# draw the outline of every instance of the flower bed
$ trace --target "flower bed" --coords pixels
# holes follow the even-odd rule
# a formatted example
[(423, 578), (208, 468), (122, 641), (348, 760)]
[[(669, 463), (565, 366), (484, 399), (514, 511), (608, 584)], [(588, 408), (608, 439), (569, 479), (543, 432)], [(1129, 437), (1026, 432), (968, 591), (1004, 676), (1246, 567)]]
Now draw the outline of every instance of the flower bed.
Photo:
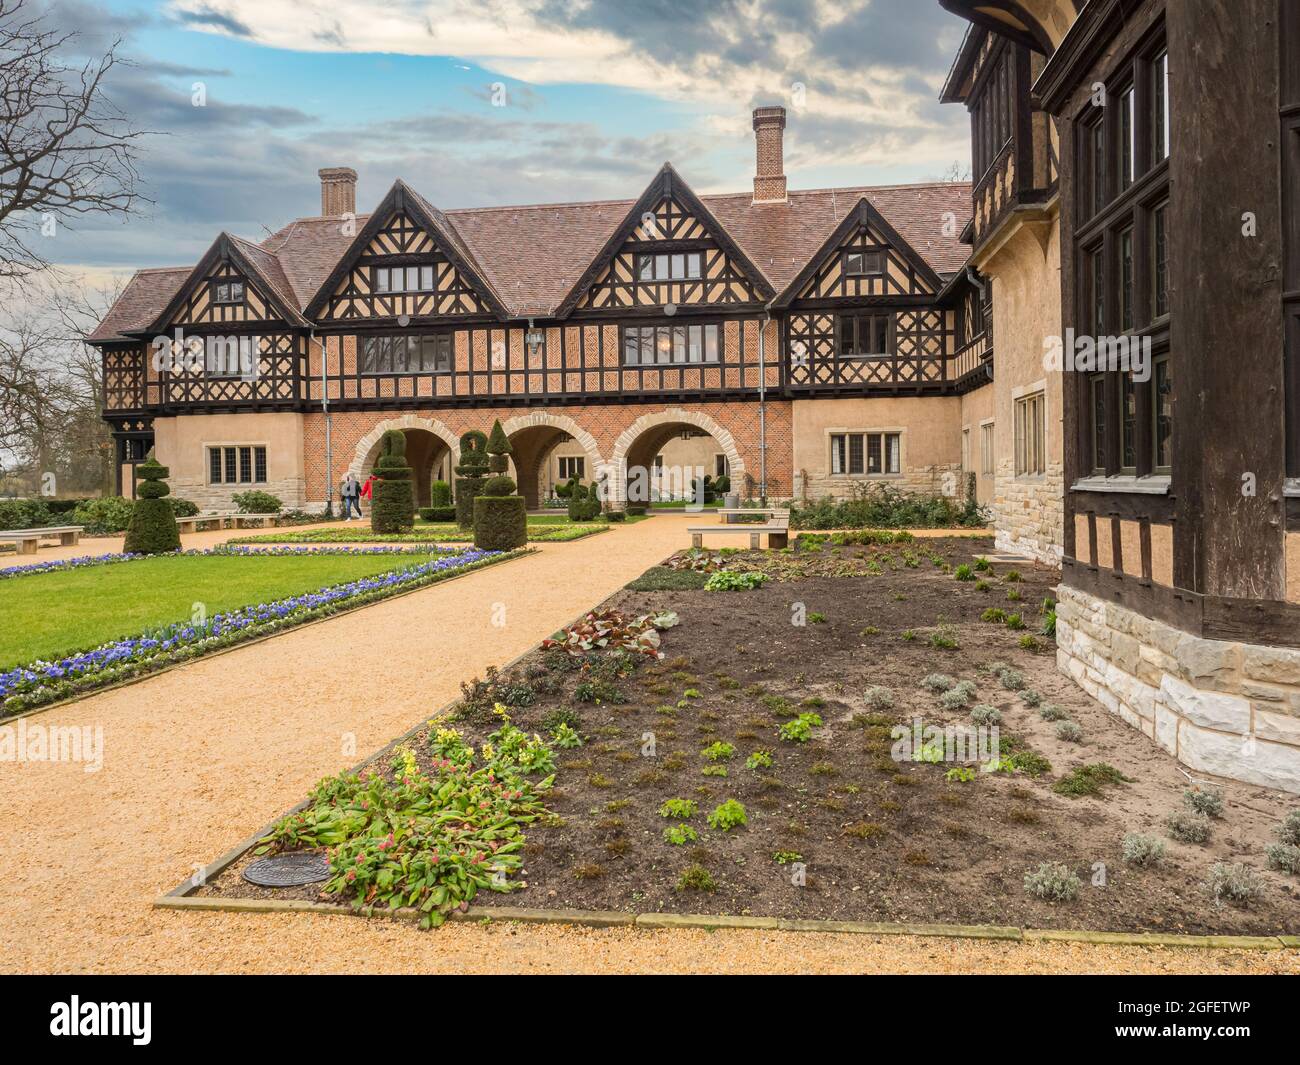
[(264, 557), (318, 555), (350, 555), (354, 554), (375, 555), (420, 555), (446, 553), (456, 550), (426, 543), (419, 547), (404, 548), (378, 546), (350, 548), (314, 548), (287, 546), (263, 548), (225, 545), (204, 549), (192, 549), (160, 555), (150, 555), (127, 553), (111, 553), (42, 562), (0, 569), (0, 580), (16, 577), (86, 568), (157, 557), (196, 557), (231, 556)]
[(205, 655), (213, 651), (445, 579), (526, 553), (522, 551), (504, 553), (472, 550), (442, 551), (425, 563), (403, 567), (303, 594), (216, 614), (202, 622), (180, 622), (128, 639), (114, 640), (99, 647), (51, 662), (36, 661), (0, 674), (0, 706), (5, 714), (14, 714)]
[[(413, 533), (377, 534), (361, 529), (325, 529), (294, 533), (257, 535), (232, 539), (228, 543), (238, 545), (261, 544), (357, 543), (370, 544), (409, 543), (473, 543), (473, 533), (453, 525), (443, 526), (417, 526)], [(527, 530), (528, 542), (568, 542), (610, 530), (608, 524), (545, 525), (537, 526), (530, 523)]]

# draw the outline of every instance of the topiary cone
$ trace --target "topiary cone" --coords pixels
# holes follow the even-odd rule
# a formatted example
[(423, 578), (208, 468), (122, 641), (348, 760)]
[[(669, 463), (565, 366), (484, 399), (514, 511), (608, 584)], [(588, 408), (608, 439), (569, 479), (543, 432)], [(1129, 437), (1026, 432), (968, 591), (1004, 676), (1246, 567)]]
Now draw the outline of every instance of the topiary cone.
[(374, 482), (371, 515), (372, 530), (376, 533), (387, 534), (410, 532), (414, 524), (414, 502), (411, 479), (412, 471), (406, 464), (406, 435), (398, 430), (387, 430), (382, 437), (380, 452), (373, 472), (378, 479)]
[(180, 538), (173, 508), (166, 498), (171, 491), (165, 480), (169, 475), (169, 469), (158, 463), (151, 450), (145, 461), (137, 466), (136, 473), (141, 480), (137, 487), (137, 499), (134, 504), (125, 537), (124, 551), (128, 553), (149, 554), (163, 553), (180, 550)]

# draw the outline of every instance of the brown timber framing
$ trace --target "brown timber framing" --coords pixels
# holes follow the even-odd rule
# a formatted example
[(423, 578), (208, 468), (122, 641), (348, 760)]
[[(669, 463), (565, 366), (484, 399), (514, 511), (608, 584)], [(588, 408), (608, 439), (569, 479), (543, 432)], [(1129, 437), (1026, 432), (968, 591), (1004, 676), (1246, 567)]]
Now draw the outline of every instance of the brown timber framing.
[[(1171, 487), (1167, 495), (1066, 491), (1065, 583), (1207, 638), (1300, 647), (1300, 605), (1285, 603), (1284, 535), (1300, 508), (1282, 492), (1286, 476), (1300, 468), (1295, 426), (1300, 415), (1295, 372), (1297, 257), (1300, 226), (1295, 217), (1300, 146), (1295, 5), (1288, 0), (1243, 0), (1239, 3), (1094, 0), (1084, 8), (1034, 88), (1043, 106), (1061, 120), (1063, 325), (1091, 335), (1091, 310), (1085, 314), (1081, 250), (1099, 245), (1114, 258), (1113, 227), (1136, 207), (1138, 217), (1168, 190), (1169, 316), (1141, 327), (1159, 350), (1169, 350), (1173, 367), (1173, 455)], [(1112, 188), (1096, 215), (1084, 207), (1077, 131), (1096, 82), (1119, 90), (1160, 33), (1168, 47), (1171, 112), (1170, 158), (1141, 173), (1120, 199)], [(1066, 486), (1093, 475), (1086, 375), (1065, 390)], [(1142, 579), (1087, 565), (1078, 556), (1097, 558), (1097, 543), (1121, 520), (1138, 522)], [(1150, 580), (1150, 532), (1153, 525), (1173, 526), (1173, 588)], [(1152, 143), (1145, 86), (1139, 82), (1136, 108), (1139, 155)], [(1135, 256), (1134, 300), (1143, 308), (1152, 283), (1146, 255)], [(1109, 333), (1118, 333), (1113, 270), (1105, 294)], [(1086, 515), (1089, 544), (1077, 543), (1075, 515)], [(1104, 172), (1115, 182), (1114, 149)], [(1108, 453), (1105, 473), (1113, 473), (1118, 462)], [(1139, 433), (1140, 455), (1151, 442)], [(1106, 143), (1118, 150), (1112, 130)]]

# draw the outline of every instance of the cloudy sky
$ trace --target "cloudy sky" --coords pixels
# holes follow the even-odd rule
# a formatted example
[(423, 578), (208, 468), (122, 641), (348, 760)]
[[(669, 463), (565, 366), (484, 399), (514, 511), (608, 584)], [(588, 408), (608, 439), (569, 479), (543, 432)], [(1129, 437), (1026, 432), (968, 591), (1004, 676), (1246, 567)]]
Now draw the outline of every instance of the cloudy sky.
[(290, 219), (319, 212), (318, 168), (345, 164), (359, 171), (359, 209), (366, 210), (400, 175), (441, 208), (636, 196), (666, 159), (701, 193), (748, 189), (754, 164), (749, 110), (767, 102), (787, 105), (786, 170), (793, 188), (935, 179), (969, 157), (965, 111), (936, 101), (964, 26), (932, 0), (158, 0), (45, 0), (51, 19), (79, 33), (79, 49), (90, 54), (117, 37), (133, 63), (114, 76), (109, 95), (139, 128), (157, 131), (147, 142), (141, 171), (152, 206), (126, 225), (87, 222), (60, 232), (53, 260), (91, 272), (193, 262), (222, 228), (256, 240)]

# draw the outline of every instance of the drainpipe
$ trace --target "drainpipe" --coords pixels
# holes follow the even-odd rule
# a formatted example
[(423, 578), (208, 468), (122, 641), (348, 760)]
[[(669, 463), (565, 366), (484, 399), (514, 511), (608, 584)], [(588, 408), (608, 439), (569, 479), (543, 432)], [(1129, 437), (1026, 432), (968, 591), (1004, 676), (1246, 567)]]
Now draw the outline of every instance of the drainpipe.
[[(333, 519), (332, 493), (333, 489), (332, 447), (332, 427), (328, 399), (327, 352), (323, 343), (321, 346), (321, 363), (322, 407), (325, 423), (326, 489), (326, 504), (322, 516), (327, 519)], [(309, 334), (309, 345), (317, 339), (313, 328)]]
[(760, 506), (767, 506), (766, 455), (766, 396), (765, 392), (766, 362), (765, 344), (766, 326), (770, 316), (766, 312), (760, 322), (759, 350), (760, 362), (759, 391), (760, 435)]

